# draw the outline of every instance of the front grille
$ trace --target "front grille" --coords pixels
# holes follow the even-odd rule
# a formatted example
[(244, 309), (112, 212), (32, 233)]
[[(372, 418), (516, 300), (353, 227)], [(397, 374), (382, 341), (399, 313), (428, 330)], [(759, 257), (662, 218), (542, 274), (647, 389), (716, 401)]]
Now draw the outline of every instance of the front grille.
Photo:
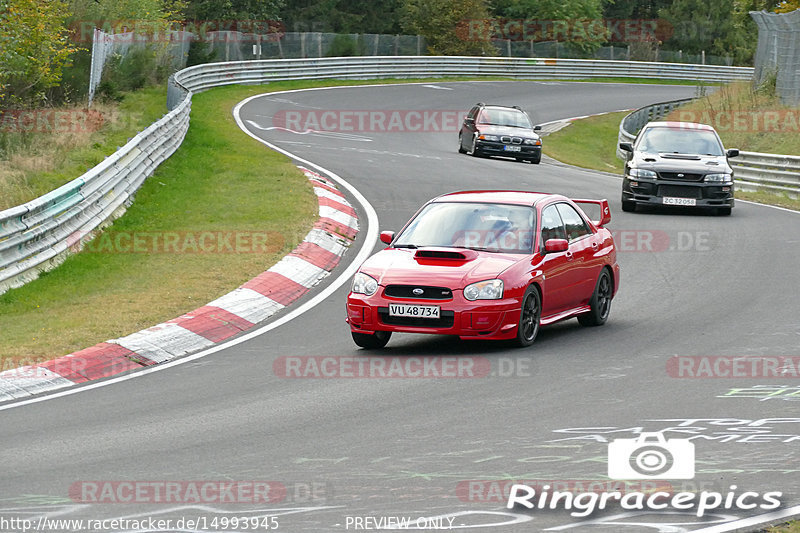
[(449, 328), (453, 327), (455, 314), (454, 311), (441, 310), (439, 319), (422, 318), (412, 317), (404, 317), (390, 316), (388, 312), (388, 307), (379, 307), (378, 310), (379, 317), (381, 322), (388, 325), (408, 326), (419, 327), (444, 328)]
[(517, 137), (505, 136), (501, 136), (500, 140), (505, 144), (522, 144), (523, 140), (522, 138)]
[(702, 189), (699, 187), (691, 187), (677, 186), (663, 185), (658, 187), (658, 196), (665, 197), (663, 196), (672, 197), (687, 198), (702, 199)]
[(704, 174), (691, 173), (669, 172), (658, 172), (661, 179), (669, 180), (686, 181), (702, 181), (704, 177)]
[[(414, 285), (388, 285), (383, 294), (388, 297), (416, 299), (443, 300), (447, 300), (452, 299), (453, 295), (450, 289), (443, 287), (424, 286)], [(414, 289), (422, 289), (423, 293), (419, 295), (413, 293)]]

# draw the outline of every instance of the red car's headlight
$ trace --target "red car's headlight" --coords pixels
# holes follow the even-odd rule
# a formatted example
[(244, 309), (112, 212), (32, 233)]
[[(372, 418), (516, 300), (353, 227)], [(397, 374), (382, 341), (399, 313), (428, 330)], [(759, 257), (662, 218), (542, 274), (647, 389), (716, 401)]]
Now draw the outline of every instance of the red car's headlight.
[(363, 294), (370, 296), (376, 293), (378, 286), (378, 282), (372, 277), (361, 272), (358, 272), (354, 277), (352, 288), (352, 292)]
[(487, 280), (471, 284), (464, 288), (463, 293), (465, 298), (470, 301), (482, 299), (483, 300), (502, 299), (503, 295), (503, 281), (498, 279), (494, 279), (492, 280)]

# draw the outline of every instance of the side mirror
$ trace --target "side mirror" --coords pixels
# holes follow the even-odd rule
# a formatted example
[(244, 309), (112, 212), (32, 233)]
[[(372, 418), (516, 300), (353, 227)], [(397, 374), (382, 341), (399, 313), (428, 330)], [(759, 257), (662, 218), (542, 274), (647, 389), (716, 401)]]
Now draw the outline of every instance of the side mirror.
[(632, 143), (628, 142), (623, 142), (619, 143), (619, 148), (624, 151), (633, 153), (633, 150)]
[(569, 242), (565, 239), (548, 239), (545, 243), (545, 253), (551, 253), (562, 252), (567, 251), (569, 247)]
[(474, 119), (469, 117), (470, 116), (465, 116), (464, 121), (466, 123), (473, 123), (474, 121)]
[(731, 158), (733, 157), (737, 157), (740, 155), (740, 151), (737, 149), (728, 149), (726, 153), (727, 157)]
[(381, 241), (382, 242), (386, 244), (391, 244), (394, 238), (395, 234), (395, 232), (391, 231), (384, 231), (380, 233), (379, 237)]
[(542, 126), (540, 125), (535, 125), (533, 129), (533, 131), (538, 132), (542, 130)]

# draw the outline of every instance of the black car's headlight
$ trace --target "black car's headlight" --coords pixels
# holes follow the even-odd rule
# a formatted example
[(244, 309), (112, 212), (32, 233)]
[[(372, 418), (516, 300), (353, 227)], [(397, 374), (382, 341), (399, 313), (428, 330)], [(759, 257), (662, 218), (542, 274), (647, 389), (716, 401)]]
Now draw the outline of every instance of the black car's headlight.
[(377, 291), (378, 283), (374, 278), (362, 272), (359, 272), (355, 274), (352, 287), (352, 292), (363, 294), (367, 296), (371, 296)]
[(704, 181), (707, 182), (725, 184), (732, 184), (732, 175), (725, 173), (714, 173), (712, 174), (708, 174), (704, 177)]
[(540, 139), (525, 139), (524, 142), (524, 144), (531, 145), (540, 146), (542, 143)]
[(470, 301), (482, 299), (483, 300), (502, 299), (503, 295), (503, 281), (498, 279), (492, 279), (471, 284), (464, 288), (463, 293), (465, 298)]
[(657, 177), (656, 172), (650, 170), (634, 168), (629, 168), (628, 173), (630, 177), (639, 178), (649, 178), (653, 179)]
[(482, 140), (493, 141), (499, 141), (499, 137), (495, 135), (483, 134), (482, 134), (478, 136), (478, 139)]

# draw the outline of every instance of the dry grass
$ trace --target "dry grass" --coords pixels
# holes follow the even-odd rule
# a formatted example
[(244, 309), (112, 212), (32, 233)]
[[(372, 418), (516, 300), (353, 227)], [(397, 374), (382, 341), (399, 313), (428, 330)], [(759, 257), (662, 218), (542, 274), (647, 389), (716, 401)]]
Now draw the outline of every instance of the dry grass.
[(155, 87), (127, 95), (121, 103), (95, 103), (91, 109), (77, 106), (68, 106), (25, 111), (22, 117), (12, 111), (4, 115), (0, 127), (0, 210), (16, 206), (40, 196), (74, 179), (115, 151), (129, 139), (165, 113), (164, 87)]
[(800, 109), (783, 105), (775, 94), (774, 87), (767, 85), (760, 88), (753, 88), (749, 82), (737, 82), (723, 86), (713, 93), (674, 111), (667, 116), (666, 120), (708, 123), (716, 129), (726, 147), (739, 149), (744, 151), (800, 155)]

